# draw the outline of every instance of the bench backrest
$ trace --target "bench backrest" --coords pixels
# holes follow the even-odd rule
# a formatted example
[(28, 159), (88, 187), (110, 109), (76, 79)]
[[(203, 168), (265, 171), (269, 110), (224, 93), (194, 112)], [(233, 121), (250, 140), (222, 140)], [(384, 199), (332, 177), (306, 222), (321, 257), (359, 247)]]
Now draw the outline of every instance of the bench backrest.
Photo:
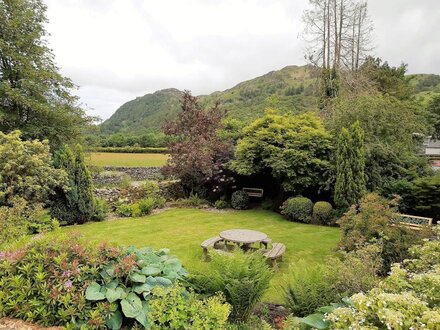
[(242, 190), (250, 197), (262, 197), (264, 192), (264, 190), (259, 188), (243, 188)]
[(403, 214), (396, 214), (396, 217), (394, 223), (397, 224), (405, 226), (416, 230), (420, 230), (424, 228), (432, 225), (432, 218), (423, 217), (411, 215)]

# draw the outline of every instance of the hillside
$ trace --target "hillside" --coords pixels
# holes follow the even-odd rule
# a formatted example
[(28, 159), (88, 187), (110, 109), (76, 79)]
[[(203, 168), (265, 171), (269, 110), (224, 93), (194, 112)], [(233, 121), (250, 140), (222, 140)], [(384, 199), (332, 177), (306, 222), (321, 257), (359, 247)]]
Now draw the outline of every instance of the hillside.
[[(231, 88), (224, 91), (218, 91), (208, 95), (199, 96), (200, 103), (204, 106), (211, 106), (218, 100), (227, 111), (229, 116), (248, 122), (262, 115), (266, 109), (271, 107), (276, 108), (283, 112), (297, 113), (317, 109), (317, 100), (314, 96), (315, 81), (312, 77), (312, 69), (307, 66), (288, 66), (280, 70), (270, 72), (262, 76), (242, 82)], [(179, 100), (183, 92), (176, 89), (165, 89), (139, 97), (122, 105), (110, 118), (100, 125), (102, 133), (106, 135), (117, 133), (122, 133), (129, 136), (147, 132), (158, 132), (162, 130), (163, 125), (166, 121), (174, 118), (180, 109)], [(422, 103), (427, 103), (433, 96), (440, 92), (440, 76), (433, 74), (414, 74), (407, 77), (414, 89), (415, 95)]]
[[(213, 105), (216, 101), (220, 101), (224, 108), (228, 110), (228, 115), (242, 120), (249, 121), (262, 115), (267, 108), (274, 107), (283, 112), (291, 112), (296, 113), (316, 108), (316, 100), (313, 96), (314, 81), (311, 77), (311, 73), (307, 66), (289, 66), (280, 70), (270, 72), (262, 76), (242, 82), (230, 89), (200, 96), (200, 101), (203, 106)], [(182, 92), (176, 89), (166, 89), (139, 97), (122, 105), (108, 120), (101, 124), (101, 132), (105, 134), (123, 133), (129, 135), (134, 135), (144, 132), (159, 132), (167, 120), (174, 118), (179, 109), (179, 99)]]

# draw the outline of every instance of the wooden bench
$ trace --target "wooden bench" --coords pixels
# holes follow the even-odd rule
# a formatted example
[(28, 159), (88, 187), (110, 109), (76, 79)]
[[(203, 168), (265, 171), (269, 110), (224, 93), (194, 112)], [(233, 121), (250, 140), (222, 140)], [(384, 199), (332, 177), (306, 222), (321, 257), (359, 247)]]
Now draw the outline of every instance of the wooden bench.
[(203, 250), (203, 254), (205, 259), (209, 258), (208, 257), (208, 250), (214, 247), (216, 243), (217, 243), (224, 240), (223, 239), (217, 236), (218, 237), (213, 237), (206, 240), (201, 243), (201, 246)]
[(264, 190), (259, 188), (243, 188), (242, 190), (250, 197), (257, 197), (259, 198), (263, 196)]
[(393, 223), (395, 225), (400, 225), (416, 230), (421, 230), (425, 228), (430, 227), (432, 224), (433, 219), (431, 218), (417, 216), (397, 213)]
[(273, 267), (276, 268), (277, 268), (277, 260), (282, 260), (282, 257), (286, 249), (285, 245), (281, 243), (273, 243), (272, 245), (272, 249), (264, 253), (263, 255), (270, 260)]
[(268, 246), (272, 241), (272, 239), (268, 238), (265, 239), (260, 242), (260, 248), (262, 248), (264, 246), (266, 250), (268, 247)]

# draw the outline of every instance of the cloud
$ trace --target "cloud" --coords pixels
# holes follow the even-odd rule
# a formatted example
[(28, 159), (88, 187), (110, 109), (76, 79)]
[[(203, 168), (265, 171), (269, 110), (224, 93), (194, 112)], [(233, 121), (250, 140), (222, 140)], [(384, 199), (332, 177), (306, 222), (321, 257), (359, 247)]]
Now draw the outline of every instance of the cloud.
[[(123, 103), (135, 97), (160, 89), (172, 87), (191, 90), (196, 94), (204, 94), (229, 88), (240, 82), (291, 64), (304, 65), (303, 57), (305, 46), (299, 35), (302, 30), (301, 14), (308, 4), (308, 0), (163, 0), (44, 0), (48, 6), (49, 23), (47, 27), (50, 33), (49, 42), (63, 73), (81, 87), (77, 93), (93, 115), (99, 114), (103, 118), (107, 118)], [(403, 61), (409, 63), (410, 72), (423, 72), (440, 73), (440, 41), (436, 26), (440, 18), (440, 3), (436, 0), (369, 0), (370, 12), (376, 26), (376, 53), (396, 65)]]

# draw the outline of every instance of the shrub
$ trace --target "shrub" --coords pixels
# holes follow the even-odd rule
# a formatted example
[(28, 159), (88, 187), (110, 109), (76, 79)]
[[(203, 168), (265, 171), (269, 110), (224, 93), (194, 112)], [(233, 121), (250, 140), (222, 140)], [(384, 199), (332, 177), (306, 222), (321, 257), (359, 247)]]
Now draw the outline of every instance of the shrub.
[(222, 200), (218, 199), (220, 200), (215, 201), (214, 206), (217, 209), (224, 209), (228, 207), (228, 205), (227, 201)]
[(144, 190), (145, 188), (146, 196), (151, 197), (158, 197), (160, 194), (160, 189), (159, 185), (157, 181), (150, 180), (146, 180), (145, 184), (143, 186)]
[(102, 301), (111, 304), (116, 305), (111, 316), (107, 321), (106, 325), (113, 329), (119, 329), (121, 325), (129, 323), (135, 320), (148, 329), (148, 305), (155, 288), (166, 288), (170, 287), (179, 280), (183, 279), (187, 274), (180, 261), (169, 253), (169, 249), (161, 249), (157, 251), (149, 248), (137, 249), (133, 247), (129, 247), (114, 259), (108, 262), (103, 266), (101, 271), (97, 274), (95, 282), (90, 283), (87, 287), (85, 297), (87, 301)]
[(408, 248), (420, 242), (423, 234), (401, 226), (392, 226), (396, 211), (394, 207), (390, 205), (390, 202), (382, 198), (376, 194), (369, 194), (361, 200), (358, 206), (352, 206), (337, 222), (341, 227), (343, 235), (339, 245), (342, 250), (348, 251), (352, 251), (364, 245), (378, 242), (382, 247), (381, 257), (383, 261), (382, 274), (386, 274), (390, 269), (393, 263), (400, 262), (408, 257)]
[(208, 268), (202, 273), (195, 274), (191, 279), (193, 285), (204, 293), (213, 294), (217, 292), (223, 292), (228, 303), (232, 305), (232, 312), (230, 316), (231, 320), (235, 322), (243, 322), (247, 321), (251, 314), (255, 305), (262, 297), (268, 286), (273, 274), (264, 257), (257, 253), (248, 254), (238, 251), (231, 255), (226, 255), (213, 254)]
[(438, 329), (440, 322), (440, 312), (438, 308), (440, 301), (440, 284), (438, 280), (440, 273), (440, 241), (432, 241), (411, 248), (410, 254), (413, 259), (406, 260), (401, 264), (394, 265), (389, 276), (382, 281), (377, 287), (367, 293), (359, 293), (352, 296), (349, 300), (349, 306), (336, 309), (327, 316), (329, 323), (329, 328), (346, 329), (356, 324), (371, 329), (380, 329), (384, 328), (397, 329)]
[(99, 248), (89, 244), (85, 244), (76, 237), (68, 237), (61, 235), (33, 239), (25, 246), (15, 250), (11, 250), (0, 253), (0, 315), (22, 319), (46, 326), (61, 325), (77, 328), (83, 326), (89, 329), (100, 329), (105, 325), (105, 321), (115, 307), (112, 303), (98, 303), (84, 300), (84, 291), (86, 286), (95, 279), (105, 263), (119, 255), (119, 249), (103, 246)]
[(107, 202), (103, 199), (95, 199), (94, 204), (94, 211), (91, 220), (96, 221), (102, 221), (105, 219), (108, 212), (108, 206)]
[(25, 235), (38, 233), (52, 230), (56, 224), (46, 213), (40, 204), (29, 205), (23, 198), (15, 198), (12, 202), (12, 207), (4, 206), (0, 207), (0, 245), (13, 241)]
[(132, 205), (128, 204), (122, 204), (116, 207), (116, 213), (121, 216), (127, 217), (131, 217), (133, 213), (133, 210)]
[(177, 329), (200, 329), (213, 330), (225, 328), (230, 311), (230, 306), (224, 302), (224, 298), (218, 294), (206, 299), (200, 300), (195, 293), (186, 291), (183, 287), (176, 285), (169, 288), (155, 288), (152, 293), (152, 298), (149, 303), (148, 319), (152, 329)]
[(261, 202), (261, 207), (265, 210), (272, 210), (274, 209), (274, 205), (275, 205), (273, 200), (271, 199), (264, 199), (262, 203)]
[(231, 197), (231, 204), (232, 208), (239, 210), (247, 209), (249, 205), (249, 197), (244, 191), (240, 190), (235, 192), (234, 192)]
[(156, 206), (156, 202), (155, 198), (149, 197), (148, 198), (141, 200), (136, 203), (139, 207), (139, 209), (141, 213), (141, 215), (146, 215), (151, 213), (152, 211)]
[(284, 286), (284, 294), (285, 304), (295, 316), (305, 316), (312, 313), (318, 308), (340, 300), (355, 293), (362, 291), (368, 291), (376, 285), (378, 280), (376, 273), (381, 266), (379, 254), (379, 248), (376, 246), (371, 246), (361, 250), (343, 255), (342, 260), (333, 258), (323, 265), (310, 265), (303, 261), (290, 266), (287, 282)]
[(51, 155), (48, 141), (41, 142), (37, 140), (29, 141), (22, 141), (20, 132), (16, 131), (9, 134), (0, 133), (0, 206), (5, 205), (10, 206), (13, 198), (20, 197), (30, 204), (35, 203), (45, 203), (49, 196), (53, 194), (56, 187), (64, 187), (66, 183), (66, 176), (64, 171), (54, 168)]
[(165, 154), (169, 153), (167, 148), (159, 147), (137, 147), (131, 146), (133, 147), (98, 147), (90, 148), (89, 151), (99, 152), (118, 153), (154, 153)]
[(323, 201), (319, 201), (314, 204), (313, 208), (312, 217), (312, 221), (317, 224), (321, 224), (332, 225), (333, 223), (333, 208), (331, 204), (327, 202)]
[(313, 202), (309, 199), (305, 197), (300, 196), (296, 197), (290, 198), (285, 201), (281, 207), (281, 214), (285, 215), (289, 220), (295, 221), (299, 221), (309, 223), (311, 219), (311, 217), (313, 206)]
[(85, 162), (83, 150), (81, 146), (77, 144), (73, 152), (67, 145), (54, 155), (54, 161), (55, 167), (63, 170), (67, 173), (68, 179), (68, 185), (66, 189), (58, 189), (56, 194), (51, 201), (51, 215), (62, 223), (67, 224), (73, 224), (77, 223), (81, 224), (92, 219), (95, 209), (93, 191), (93, 184), (91, 175)]

